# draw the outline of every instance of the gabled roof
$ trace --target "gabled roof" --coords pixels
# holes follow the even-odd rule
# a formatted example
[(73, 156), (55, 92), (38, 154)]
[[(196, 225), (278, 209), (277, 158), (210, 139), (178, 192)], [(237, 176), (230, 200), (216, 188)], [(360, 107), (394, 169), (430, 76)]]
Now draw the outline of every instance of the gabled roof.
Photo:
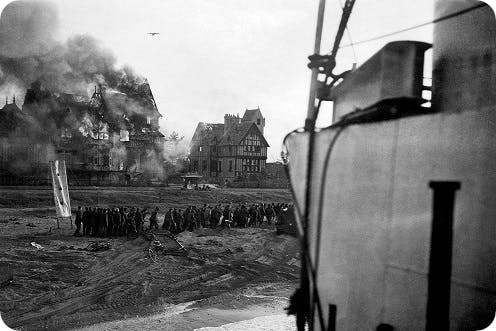
[(220, 141), (222, 135), (224, 130), (224, 124), (218, 123), (209, 123), (199, 122), (192, 138), (191, 143), (192, 144), (196, 142), (200, 142), (204, 144), (216, 143), (216, 142)]
[(255, 130), (260, 135), (263, 144), (267, 147), (269, 146), (263, 135), (255, 123), (251, 122), (243, 122), (236, 126), (235, 126), (225, 133), (222, 137), (219, 145), (223, 146), (224, 145), (239, 145), (242, 141), (248, 134), (251, 130)]
[(242, 119), (241, 121), (244, 122), (255, 122), (257, 118), (263, 118), (263, 116), (259, 108), (255, 109), (246, 109)]
[(0, 136), (6, 136), (13, 131), (21, 126), (26, 124), (27, 122), (26, 114), (14, 103), (9, 104), (5, 104), (3, 108), (0, 111)]

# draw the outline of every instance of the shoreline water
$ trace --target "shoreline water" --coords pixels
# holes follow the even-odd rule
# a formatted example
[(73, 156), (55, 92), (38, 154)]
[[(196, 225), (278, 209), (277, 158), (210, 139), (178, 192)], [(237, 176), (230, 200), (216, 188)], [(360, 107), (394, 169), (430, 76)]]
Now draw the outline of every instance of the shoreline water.
[[(279, 296), (232, 294), (227, 293), (217, 296), (213, 301), (210, 297), (207, 302), (199, 301), (173, 305), (167, 308), (165, 312), (144, 317), (138, 317), (95, 324), (83, 328), (73, 329), (79, 331), (116, 330), (138, 330), (142, 331), (151, 330), (194, 330), (201, 331), (260, 330), (295, 330), (294, 317), (285, 315), (285, 308), (288, 303), (287, 297)], [(254, 287), (246, 290), (258, 292), (262, 288)]]

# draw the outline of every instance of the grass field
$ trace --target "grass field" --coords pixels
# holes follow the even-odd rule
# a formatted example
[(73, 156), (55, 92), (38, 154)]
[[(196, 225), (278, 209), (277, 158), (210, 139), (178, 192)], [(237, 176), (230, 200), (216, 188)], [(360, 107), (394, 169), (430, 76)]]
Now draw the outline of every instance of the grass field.
[[(170, 208), (182, 208), (189, 205), (211, 204), (234, 202), (258, 203), (263, 202), (269, 203), (278, 202), (288, 203), (292, 202), (291, 193), (286, 189), (220, 189), (209, 191), (182, 190), (178, 188), (146, 188), (124, 187), (86, 187), (82, 188), (70, 188), (71, 207), (84, 206), (138, 206), (149, 207), (156, 206)], [(35, 187), (21, 188), (0, 187), (0, 208), (50, 208), (54, 205), (52, 192), (49, 187)]]

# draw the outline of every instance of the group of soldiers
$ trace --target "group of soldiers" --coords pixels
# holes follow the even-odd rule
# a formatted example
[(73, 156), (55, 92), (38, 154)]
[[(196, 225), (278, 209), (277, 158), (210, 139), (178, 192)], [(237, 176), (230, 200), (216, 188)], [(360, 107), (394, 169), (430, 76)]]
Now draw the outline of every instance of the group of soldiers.
[(99, 208), (85, 207), (84, 211), (79, 206), (75, 214), (76, 231), (73, 235), (78, 236), (83, 235), (97, 237), (105, 237), (120, 236), (142, 232), (144, 228), (145, 217), (150, 213), (150, 225), (155, 220), (156, 223), (159, 207), (155, 208), (151, 213), (146, 208), (142, 209), (136, 208)]
[[(200, 207), (190, 206), (185, 209), (175, 208), (170, 208), (165, 214), (161, 228), (174, 233), (179, 233), (186, 230), (191, 231), (197, 228), (220, 228), (243, 227), (275, 224), (280, 213), (288, 208), (288, 204), (252, 204), (248, 205), (244, 203), (235, 205), (231, 203), (224, 206), (220, 204), (213, 206), (205, 204)], [(149, 229), (159, 230), (158, 207), (150, 211), (146, 208), (141, 209), (136, 207), (126, 208), (99, 208), (85, 207), (85, 209), (78, 207), (75, 218), (76, 230), (74, 236), (111, 237), (142, 233), (145, 229), (145, 222), (148, 215)]]
[(165, 214), (162, 228), (171, 232), (176, 233), (187, 230), (192, 231), (196, 228), (239, 227), (258, 226), (264, 224), (271, 224), (275, 223), (281, 211), (288, 208), (288, 204), (254, 204), (248, 205), (243, 203), (235, 205), (231, 203), (224, 206), (220, 204), (213, 206), (204, 204), (202, 207), (190, 206), (184, 210), (175, 208), (170, 208)]

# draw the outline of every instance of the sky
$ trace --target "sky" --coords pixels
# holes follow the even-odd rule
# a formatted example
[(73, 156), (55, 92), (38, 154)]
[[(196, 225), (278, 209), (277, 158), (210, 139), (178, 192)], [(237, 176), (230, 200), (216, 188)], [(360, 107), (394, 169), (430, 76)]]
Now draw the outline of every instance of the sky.
[[(309, 94), (310, 73), (307, 57), (313, 52), (318, 0), (83, 0), (50, 0), (57, 7), (60, 17), (60, 31), (58, 36), (62, 41), (74, 34), (91, 34), (116, 54), (119, 64), (128, 64), (149, 80), (158, 108), (163, 116), (161, 123), (163, 133), (176, 131), (190, 139), (199, 121), (221, 123), (225, 113), (242, 115), (246, 108), (260, 108), (266, 120), (265, 135), (271, 147), (268, 152), (269, 161), (278, 160), (284, 135), (293, 129), (303, 126)], [(342, 44), (359, 41), (432, 20), (433, 5), (431, 0), (357, 0), (348, 24), (349, 34), (345, 34)], [(432, 25), (376, 41), (340, 49), (337, 60), (337, 71), (350, 69), (354, 62), (360, 65), (388, 42), (395, 40), (417, 40), (432, 42)], [(331, 47), (341, 14), (340, 0), (327, 0), (322, 53), (328, 53)], [(322, 110), (318, 124), (324, 126), (330, 124), (331, 110), (327, 107)], [(160, 32), (155, 37), (147, 32)], [(7, 2), (0, 2), (2, 9)]]

